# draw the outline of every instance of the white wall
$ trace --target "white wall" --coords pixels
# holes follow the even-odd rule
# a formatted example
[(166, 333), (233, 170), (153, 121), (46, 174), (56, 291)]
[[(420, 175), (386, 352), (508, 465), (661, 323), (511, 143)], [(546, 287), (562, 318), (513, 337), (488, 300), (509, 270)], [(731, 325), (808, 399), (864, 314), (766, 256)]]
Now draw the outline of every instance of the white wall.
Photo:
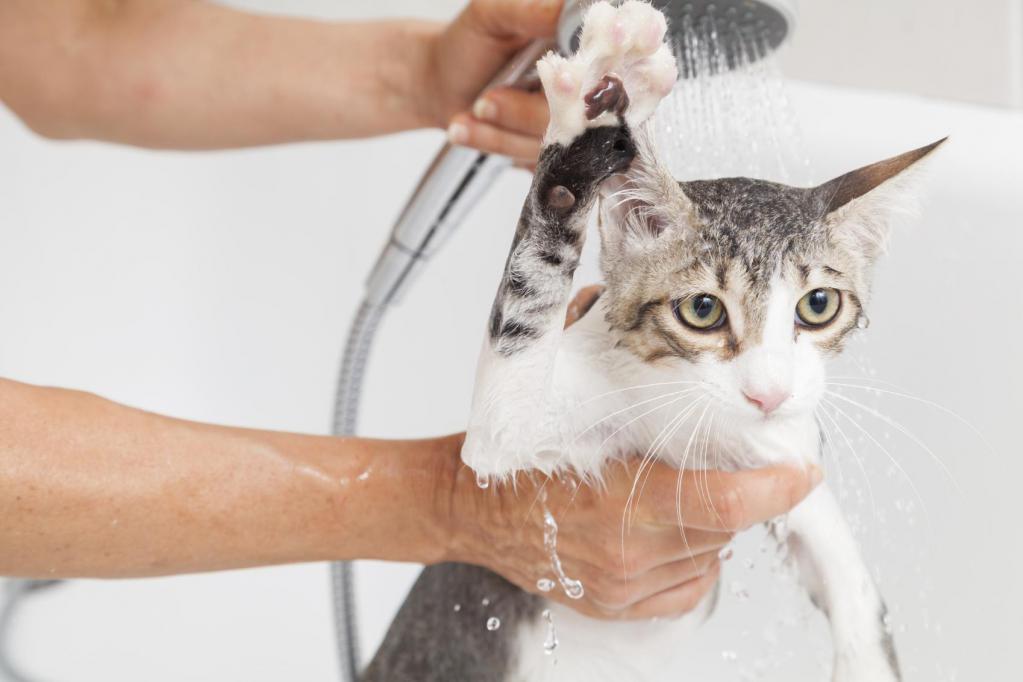
[[(130, 404), (199, 420), (312, 432), (326, 429), (340, 344), (365, 274), (402, 202), (441, 139), (438, 132), (421, 132), (377, 140), (210, 154), (151, 153), (91, 143), (57, 144), (36, 139), (5, 111), (0, 115), (0, 376), (87, 389)], [(870, 331), (855, 353), (883, 378), (956, 411), (978, 428), (991, 446), (942, 412), (888, 396), (875, 403), (914, 431), (945, 462), (957, 484), (953, 486), (922, 449), (882, 423), (868, 426), (898, 459), (912, 485), (868, 442), (859, 443), (877, 506), (855, 492), (867, 488), (855, 462), (842, 456), (849, 508), (862, 518), (861, 536), (895, 610), (899, 644), (913, 679), (983, 680), (1015, 680), (1009, 660), (1023, 627), (1018, 518), (1023, 509), (1015, 484), (1023, 474), (1016, 434), (1023, 374), (1019, 352), (1023, 315), (1018, 279), (1023, 242), (1023, 117), (1001, 111), (902, 96), (798, 84), (791, 91), (818, 179), (952, 133), (952, 143), (934, 162), (924, 212), (917, 226), (900, 233), (880, 274)], [(38, 600), (22, 621), (16, 645), (24, 666), (52, 681), (334, 679), (326, 570), (321, 566), (298, 566), (146, 581), (76, 583)], [(503, 178), (382, 329), (365, 398), (365, 433), (398, 437), (448, 432), (464, 424), (478, 339), (528, 178), (520, 172)], [(765, 655), (765, 629), (779, 609), (752, 538), (728, 568), (727, 584), (739, 579), (751, 585), (749, 602), (726, 598), (721, 616), (692, 647), (704, 679), (734, 680), (737, 667)], [(367, 651), (378, 641), (415, 567), (365, 563), (360, 568), (360, 601)], [(338, 16), (381, 14), (380, 3), (304, 3), (302, 7)], [(811, 617), (808, 625), (785, 625), (782, 651), (805, 652), (800, 633), (821, 628)], [(772, 668), (773, 680), (807, 679), (809, 661)], [(390, 14), (426, 12), (416, 2), (391, 2), (382, 8)], [(432, 3), (428, 10), (442, 16), (458, 3)], [(738, 652), (738, 662), (724, 662), (719, 654), (724, 647)], [(757, 560), (758, 571), (746, 571), (744, 558)]]

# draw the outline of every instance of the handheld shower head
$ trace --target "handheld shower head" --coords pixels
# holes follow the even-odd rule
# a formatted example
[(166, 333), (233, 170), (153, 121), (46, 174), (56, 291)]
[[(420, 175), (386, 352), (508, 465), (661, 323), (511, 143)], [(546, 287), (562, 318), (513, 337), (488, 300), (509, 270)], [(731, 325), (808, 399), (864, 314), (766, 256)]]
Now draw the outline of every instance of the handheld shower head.
[[(367, 280), (366, 296), (369, 303), (380, 305), (398, 301), (425, 262), (443, 243), (509, 162), (504, 158), (446, 144), (437, 155), (399, 217), (391, 236)], [(693, 55), (692, 47), (711, 41), (717, 46), (716, 70), (729, 69), (762, 58), (780, 46), (790, 33), (794, 17), (787, 0), (650, 0), (668, 19), (670, 38), (678, 56), (680, 77), (685, 78), (703, 73)], [(526, 86), (535, 82), (534, 67), (537, 60), (550, 49), (558, 49), (567, 54), (575, 52), (584, 13), (593, 0), (565, 0), (555, 41), (538, 40), (524, 48), (483, 90), (499, 86)]]

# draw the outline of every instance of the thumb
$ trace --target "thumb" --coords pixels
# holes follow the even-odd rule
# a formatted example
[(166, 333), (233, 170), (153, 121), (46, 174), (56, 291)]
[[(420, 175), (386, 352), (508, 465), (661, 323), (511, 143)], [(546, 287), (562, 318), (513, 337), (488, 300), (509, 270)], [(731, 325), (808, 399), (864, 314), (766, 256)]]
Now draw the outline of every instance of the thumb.
[(519, 40), (552, 37), (555, 33), (564, 0), (473, 0), (465, 12), (465, 18), (489, 37), (499, 40)]

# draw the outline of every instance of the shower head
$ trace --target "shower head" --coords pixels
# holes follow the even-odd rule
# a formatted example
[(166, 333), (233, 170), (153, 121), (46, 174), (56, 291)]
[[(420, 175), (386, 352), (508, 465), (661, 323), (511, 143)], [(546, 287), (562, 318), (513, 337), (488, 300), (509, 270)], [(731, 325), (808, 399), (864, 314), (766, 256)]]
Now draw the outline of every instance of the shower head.
[[(794, 16), (788, 0), (649, 0), (667, 19), (669, 33), (668, 38), (679, 60), (681, 78), (693, 77), (701, 72), (696, 53), (701, 46), (717, 52), (711, 59), (719, 59), (718, 64), (709, 64), (705, 68), (716, 71), (733, 69), (760, 59), (775, 51), (791, 32)], [(559, 23), (557, 35), (557, 46), (564, 54), (573, 54), (578, 48), (582, 20), (590, 1), (569, 1), (565, 4)]]
[[(394, 227), (390, 241), (378, 260), (367, 282), (367, 299), (376, 306), (397, 301), (427, 260), (442, 244), (500, 172), (509, 165), (508, 160), (449, 144), (444, 146), (427, 171)], [(698, 78), (741, 67), (763, 58), (775, 50), (790, 34), (794, 16), (787, 0), (648, 0), (668, 18), (670, 40), (679, 61), (679, 73), (681, 78)], [(535, 41), (523, 49), (486, 87), (529, 87), (536, 84), (535, 63), (547, 50), (556, 49), (566, 54), (574, 53), (578, 46), (580, 28), (586, 9), (595, 0), (565, 0), (555, 39)]]

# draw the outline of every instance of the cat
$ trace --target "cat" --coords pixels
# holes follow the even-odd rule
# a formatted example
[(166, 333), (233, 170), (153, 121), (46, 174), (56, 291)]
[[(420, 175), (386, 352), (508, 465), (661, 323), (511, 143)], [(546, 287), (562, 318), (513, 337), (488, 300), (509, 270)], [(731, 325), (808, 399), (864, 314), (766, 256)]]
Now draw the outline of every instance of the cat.
[[(648, 4), (632, 0), (617, 6), (602, 1), (587, 9), (578, 53), (570, 59), (549, 53), (536, 66), (550, 105), (551, 121), (493, 307), (479, 365), (463, 461), (496, 485), (521, 469), (597, 480), (607, 460), (645, 451), (678, 467), (701, 467), (693, 452), (694, 437), (716, 457), (713, 467), (732, 470), (781, 463), (809, 464), (819, 459), (821, 435), (813, 412), (824, 390), (824, 366), (865, 320), (873, 265), (884, 249), (893, 207), (906, 197), (909, 169), (935, 149), (939, 142), (851, 172), (813, 188), (798, 188), (745, 177), (677, 183), (658, 157), (648, 120), (677, 77), (675, 61), (664, 42), (665, 18)], [(517, 588), (485, 569), (453, 563), (425, 568), (363, 677), (364, 682), (685, 680), (685, 661), (676, 659), (677, 644), (713, 610), (713, 598), (677, 621), (599, 622)], [(886, 608), (833, 497), (824, 483), (787, 515), (787, 531), (779, 533), (812, 600), (829, 617), (834, 648), (834, 682), (895, 682), (901, 679), (892, 637), (885, 626)], [(589, 217), (597, 211), (605, 292), (579, 323), (561, 331)], [(649, 408), (635, 409), (634, 387), (666, 386)], [(560, 642), (554, 666), (543, 645), (552, 617), (557, 623)], [(700, 424), (709, 410), (727, 420), (727, 426), (700, 434)], [(500, 613), (500, 629), (483, 627), (494, 613)]]

